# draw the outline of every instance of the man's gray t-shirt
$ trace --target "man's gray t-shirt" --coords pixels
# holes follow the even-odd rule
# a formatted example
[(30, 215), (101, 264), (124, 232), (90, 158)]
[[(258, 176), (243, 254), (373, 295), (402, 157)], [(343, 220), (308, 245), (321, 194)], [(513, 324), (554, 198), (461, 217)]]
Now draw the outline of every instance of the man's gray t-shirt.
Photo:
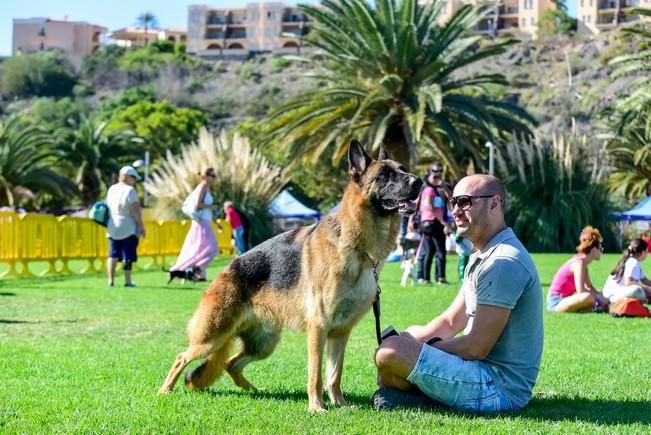
[(492, 370), (497, 385), (517, 406), (525, 406), (530, 399), (539, 370), (543, 346), (543, 305), (542, 290), (537, 271), (531, 257), (510, 228), (506, 228), (491, 239), (483, 251), (472, 254), (465, 272), (464, 284), (461, 290), (464, 294), (467, 314), (469, 318), (467, 332), (471, 330), (477, 304), (507, 308), (511, 310), (509, 319), (497, 342), (483, 362)]

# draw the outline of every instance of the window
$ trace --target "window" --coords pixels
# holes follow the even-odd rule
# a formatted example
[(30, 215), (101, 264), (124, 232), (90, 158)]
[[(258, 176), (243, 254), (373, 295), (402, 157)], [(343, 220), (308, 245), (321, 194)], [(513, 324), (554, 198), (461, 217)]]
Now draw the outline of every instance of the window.
[(536, 18), (532, 17), (530, 19), (530, 24), (533, 26), (535, 23), (535, 19)]
[(591, 15), (589, 15), (587, 16), (588, 22), (589, 23), (591, 23)]
[(196, 29), (192, 29), (190, 33), (190, 37), (194, 39), (200, 38), (199, 37), (199, 30)]
[(592, 7), (593, 5), (593, 0), (589, 0), (589, 6)]
[(584, 7), (584, 0), (580, 0), (580, 7)]
[(526, 19), (524, 18), (522, 18), (522, 25), (523, 27), (526, 26)]
[(191, 21), (195, 23), (199, 23), (201, 20), (201, 13), (196, 11), (191, 13)]

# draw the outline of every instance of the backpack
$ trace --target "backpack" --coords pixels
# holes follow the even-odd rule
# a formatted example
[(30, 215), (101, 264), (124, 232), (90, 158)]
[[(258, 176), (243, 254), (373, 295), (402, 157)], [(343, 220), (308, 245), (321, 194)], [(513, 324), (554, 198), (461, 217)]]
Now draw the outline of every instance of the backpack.
[(201, 219), (201, 210), (196, 209), (197, 197), (199, 190), (195, 189), (187, 196), (183, 203), (181, 207), (181, 211), (189, 218), (198, 221)]
[(614, 317), (651, 317), (651, 313), (647, 307), (638, 299), (632, 298), (623, 298), (610, 305), (609, 313)]
[(108, 207), (104, 201), (98, 201), (92, 206), (88, 213), (88, 217), (95, 222), (105, 227), (107, 227), (110, 216), (110, 212)]

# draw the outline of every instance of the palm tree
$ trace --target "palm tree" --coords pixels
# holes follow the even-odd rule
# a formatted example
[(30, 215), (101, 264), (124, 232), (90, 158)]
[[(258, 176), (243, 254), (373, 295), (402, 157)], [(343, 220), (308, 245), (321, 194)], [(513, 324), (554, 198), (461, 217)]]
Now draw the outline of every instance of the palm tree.
[(148, 29), (154, 29), (158, 28), (158, 22), (156, 16), (151, 12), (145, 12), (141, 14), (136, 18), (136, 24), (138, 28), (144, 28), (145, 32), (145, 45), (148, 45)]
[[(615, 169), (609, 181), (611, 190), (621, 192), (628, 198), (635, 199), (643, 195), (651, 195), (651, 78), (648, 73), (651, 69), (651, 49), (646, 49), (636, 53), (619, 56), (610, 61), (610, 65), (614, 67), (612, 75), (613, 80), (626, 76), (636, 76), (628, 86), (628, 92), (619, 97), (604, 113), (610, 124), (610, 132), (605, 135), (608, 142), (607, 151)], [(639, 36), (651, 44), (651, 31), (642, 26), (622, 29), (623, 33)], [(630, 13), (651, 17), (651, 9), (635, 8)]]
[(616, 117), (612, 122), (612, 131), (600, 136), (606, 139), (607, 143), (606, 150), (611, 162), (615, 169), (611, 175), (608, 183), (611, 191), (619, 193), (630, 199), (637, 199), (643, 196), (651, 195), (651, 128), (645, 124), (646, 119), (633, 120), (628, 124), (624, 124)]
[(136, 145), (145, 142), (132, 132), (127, 130), (112, 134), (106, 131), (107, 122), (101, 122), (83, 116), (78, 123), (70, 122), (71, 128), (63, 132), (61, 139), (61, 149), (69, 162), (73, 162), (75, 166), (75, 182), (78, 187), (84, 205), (89, 205), (98, 200), (101, 191), (111, 183), (111, 176), (119, 171), (122, 162), (138, 155)]
[(54, 163), (62, 156), (55, 151), (54, 142), (50, 134), (35, 126), (21, 126), (18, 116), (0, 122), (0, 206), (18, 206), (30, 204), (35, 208), (40, 208), (39, 197), (43, 194), (48, 194), (60, 199), (67, 201), (72, 197), (76, 196), (76, 190), (74, 185), (70, 180), (53, 170)]
[(374, 148), (384, 141), (391, 156), (407, 165), (417, 162), (418, 147), (428, 147), (443, 159), (454, 173), (459, 175), (463, 172), (458, 163), (461, 156), (470, 154), (477, 164), (482, 165), (485, 140), (500, 143), (506, 132), (530, 133), (529, 126), (535, 122), (528, 113), (515, 105), (490, 99), (485, 86), (503, 85), (507, 83), (502, 74), (464, 74), (464, 67), (481, 62), (487, 62), (516, 41), (509, 39), (488, 46), (480, 43), (481, 37), (471, 31), (493, 9), (486, 5), (461, 7), (444, 26), (437, 24), (444, 2), (428, 2), (423, 6), (415, 0), (378, 0), (375, 7), (363, 0), (325, 0), (318, 6), (300, 6), (301, 10), (315, 19), (315, 24), (307, 39), (325, 59), (317, 76), (323, 84), (322, 88), (290, 101), (270, 114), (269, 131), (264, 142), (287, 146), (294, 157), (317, 159), (327, 147), (335, 145), (334, 160), (339, 160), (345, 153), (351, 137), (362, 138)]
[[(629, 86), (628, 93), (616, 101), (615, 108), (622, 114), (620, 128), (631, 122), (631, 118), (644, 118), (647, 128), (651, 128), (651, 119), (646, 115), (651, 113), (651, 77), (648, 73), (651, 69), (651, 48), (631, 54), (627, 54), (615, 57), (608, 64), (615, 68), (611, 76), (613, 80), (626, 76), (637, 76)], [(623, 28), (622, 33), (633, 35), (646, 39), (647, 45), (651, 42), (651, 32), (646, 26)], [(630, 13), (651, 17), (651, 9), (635, 8)]]

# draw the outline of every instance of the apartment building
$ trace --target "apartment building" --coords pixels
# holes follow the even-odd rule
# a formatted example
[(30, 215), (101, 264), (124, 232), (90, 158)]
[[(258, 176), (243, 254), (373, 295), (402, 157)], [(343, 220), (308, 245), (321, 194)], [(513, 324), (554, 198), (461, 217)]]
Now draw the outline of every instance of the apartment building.
[(13, 19), (13, 38), (12, 53), (29, 52), (34, 52), (57, 49), (71, 55), (85, 56), (91, 54), (100, 46), (103, 36), (108, 30), (104, 27), (84, 22), (78, 22), (63, 20), (55, 20), (47, 18), (30, 18), (28, 19)]
[[(512, 33), (517, 34), (525, 38), (530, 38), (535, 39), (537, 35), (537, 25), (540, 18), (547, 9), (556, 7), (555, 3), (550, 0), (509, 0), (497, 1), (493, 1), (494, 7), (493, 11), (478, 23), (475, 30), (479, 33), (492, 34), (507, 33)], [(465, 4), (478, 4), (481, 0), (421, 0), (421, 4), (430, 1), (441, 1), (445, 2), (438, 23), (443, 24), (448, 21), (455, 12)]]
[(115, 41), (118, 46), (129, 48), (145, 47), (149, 42), (159, 40), (168, 40), (177, 43), (186, 43), (187, 37), (187, 33), (185, 29), (176, 28), (158, 29), (130, 28), (126, 27), (114, 31), (109, 34), (110, 38)]
[(577, 0), (578, 4), (577, 11), (577, 18), (579, 31), (596, 34), (605, 31), (613, 29), (619, 26), (635, 24), (641, 21), (649, 21), (648, 17), (631, 14), (632, 9), (640, 7), (645, 8), (651, 8), (651, 0)]
[(216, 8), (200, 5), (189, 5), (188, 22), (188, 35), (187, 52), (206, 57), (244, 57), (257, 52), (271, 52), (276, 54), (301, 52), (301, 38), (309, 31), (310, 19), (297, 8), (277, 2), (250, 3), (245, 8)]

